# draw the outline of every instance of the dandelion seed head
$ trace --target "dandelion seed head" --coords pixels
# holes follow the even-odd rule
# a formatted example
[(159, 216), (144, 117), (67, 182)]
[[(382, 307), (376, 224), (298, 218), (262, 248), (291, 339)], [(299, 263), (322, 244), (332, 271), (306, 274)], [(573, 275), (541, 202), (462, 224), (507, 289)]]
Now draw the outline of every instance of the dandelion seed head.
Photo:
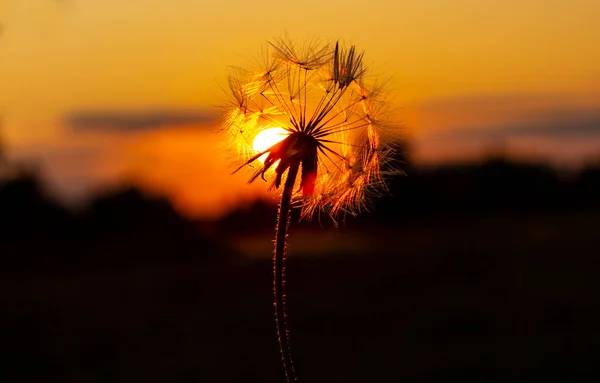
[[(363, 53), (357, 51), (354, 46), (346, 47), (338, 42), (332, 44), (311, 40), (299, 45), (287, 39), (276, 39), (269, 43), (255, 62), (255, 68), (248, 69), (234, 68), (228, 79), (230, 97), (229, 108), (224, 119), (223, 129), (242, 164), (239, 169), (249, 166), (253, 171), (249, 183), (260, 177), (271, 182), (271, 186), (278, 189), (286, 172), (293, 164), (299, 165), (301, 170), (293, 196), (295, 204), (301, 207), (303, 217), (309, 217), (317, 211), (325, 211), (333, 217), (343, 214), (356, 214), (364, 208), (367, 197), (381, 193), (385, 188), (384, 177), (392, 171), (388, 159), (393, 153), (392, 145), (380, 137), (385, 126), (382, 122), (386, 103), (377, 84), (367, 85), (367, 69), (363, 62)], [(258, 149), (252, 144), (259, 133), (272, 128), (284, 129), (287, 133), (280, 142), (274, 142), (270, 147)]]

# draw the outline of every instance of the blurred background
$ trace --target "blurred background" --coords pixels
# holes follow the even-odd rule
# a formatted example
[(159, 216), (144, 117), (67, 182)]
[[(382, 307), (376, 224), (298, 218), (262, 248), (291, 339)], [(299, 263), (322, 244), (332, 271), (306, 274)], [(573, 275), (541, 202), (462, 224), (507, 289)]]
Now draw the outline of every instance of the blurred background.
[(339, 38), (364, 50), (373, 76), (386, 82), (399, 131), (397, 159), (407, 174), (389, 180), (390, 192), (359, 217), (349, 217), (338, 228), (325, 216), (292, 224), (288, 256), (288, 305), (296, 365), (301, 381), (336, 382), (395, 381), (417, 382), (598, 381), (600, 335), (596, 271), (600, 265), (600, 28), (596, 21), (600, 4), (592, 0), (496, 2), (486, 1), (318, 2), (310, 0), (297, 4), (274, 2), (167, 0), (104, 1), (82, 0), (0, 0), (0, 380), (8, 382), (282, 382), (283, 378), (272, 313), (270, 260), (277, 199), (262, 182), (246, 185), (248, 173), (231, 174), (230, 156), (218, 131), (228, 65), (250, 65), (267, 39), (288, 34), (294, 41), (316, 36), (327, 41)]

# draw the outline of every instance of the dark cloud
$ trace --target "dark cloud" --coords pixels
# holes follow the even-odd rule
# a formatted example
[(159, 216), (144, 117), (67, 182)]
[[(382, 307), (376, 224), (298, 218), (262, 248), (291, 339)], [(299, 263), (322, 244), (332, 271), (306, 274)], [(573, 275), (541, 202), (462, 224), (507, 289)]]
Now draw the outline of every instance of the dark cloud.
[(483, 108), (487, 109), (497, 108), (497, 109), (509, 107), (510, 108), (527, 107), (533, 105), (551, 105), (559, 102), (564, 103), (566, 96), (560, 95), (523, 93), (500, 93), (496, 94), (476, 94), (448, 97), (433, 98), (422, 102), (420, 106), (426, 110), (445, 110)]
[(447, 137), (458, 139), (475, 139), (523, 137), (538, 137), (562, 139), (573, 139), (600, 138), (600, 109), (575, 109), (571, 110), (549, 110), (532, 116), (522, 117), (520, 121), (516, 121), (500, 125), (493, 125), (462, 129), (457, 129), (447, 132)]
[(75, 111), (70, 113), (64, 117), (64, 122), (71, 128), (77, 130), (100, 130), (123, 131), (136, 131), (162, 129), (191, 124), (208, 124), (217, 121), (217, 114), (203, 110), (167, 110), (93, 110)]

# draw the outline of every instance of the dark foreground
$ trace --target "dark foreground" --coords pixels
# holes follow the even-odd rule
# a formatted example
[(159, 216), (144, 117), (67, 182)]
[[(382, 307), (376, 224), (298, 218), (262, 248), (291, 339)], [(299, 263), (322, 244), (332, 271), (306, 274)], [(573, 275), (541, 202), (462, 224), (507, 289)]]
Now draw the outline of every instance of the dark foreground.
[[(288, 296), (293, 349), (298, 373), (303, 382), (509, 382), (590, 382), (599, 380), (600, 317), (598, 313), (598, 248), (600, 240), (591, 225), (600, 215), (582, 213), (553, 219), (527, 218), (514, 225), (514, 220), (424, 224), (381, 231), (341, 233), (375, 249), (371, 253), (327, 254), (305, 256), (290, 249)], [(14, 382), (283, 382), (273, 321), (269, 261), (229, 258), (227, 262), (201, 258), (96, 268), (8, 273), (1, 278), (0, 381)], [(313, 233), (317, 242), (321, 232)]]

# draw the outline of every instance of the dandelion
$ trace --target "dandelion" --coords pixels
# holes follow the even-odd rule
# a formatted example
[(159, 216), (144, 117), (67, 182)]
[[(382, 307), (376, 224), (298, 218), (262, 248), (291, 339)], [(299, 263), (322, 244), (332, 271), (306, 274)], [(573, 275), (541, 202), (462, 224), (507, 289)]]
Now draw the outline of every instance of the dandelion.
[(284, 287), (284, 268), (287, 228), (292, 207), (301, 208), (301, 217), (310, 217), (317, 212), (324, 211), (334, 218), (348, 214), (356, 214), (364, 208), (366, 198), (386, 189), (382, 176), (392, 171), (386, 170), (393, 147), (380, 137), (382, 130), (381, 121), (385, 106), (379, 87), (367, 85), (367, 69), (363, 62), (363, 54), (353, 46), (345, 47), (340, 43), (326, 44), (313, 40), (298, 46), (287, 39), (277, 39), (270, 43), (255, 62), (256, 68), (249, 70), (235, 67), (228, 80), (231, 97), (229, 109), (224, 119), (223, 130), (230, 138), (230, 142), (242, 159), (238, 171), (245, 167), (253, 168), (249, 182), (260, 179), (270, 182), (270, 188), (278, 189), (281, 195), (275, 239), (274, 270), (274, 300), (276, 324), (284, 368), (288, 383), (297, 381), (291, 356), (289, 333), (287, 329)]

